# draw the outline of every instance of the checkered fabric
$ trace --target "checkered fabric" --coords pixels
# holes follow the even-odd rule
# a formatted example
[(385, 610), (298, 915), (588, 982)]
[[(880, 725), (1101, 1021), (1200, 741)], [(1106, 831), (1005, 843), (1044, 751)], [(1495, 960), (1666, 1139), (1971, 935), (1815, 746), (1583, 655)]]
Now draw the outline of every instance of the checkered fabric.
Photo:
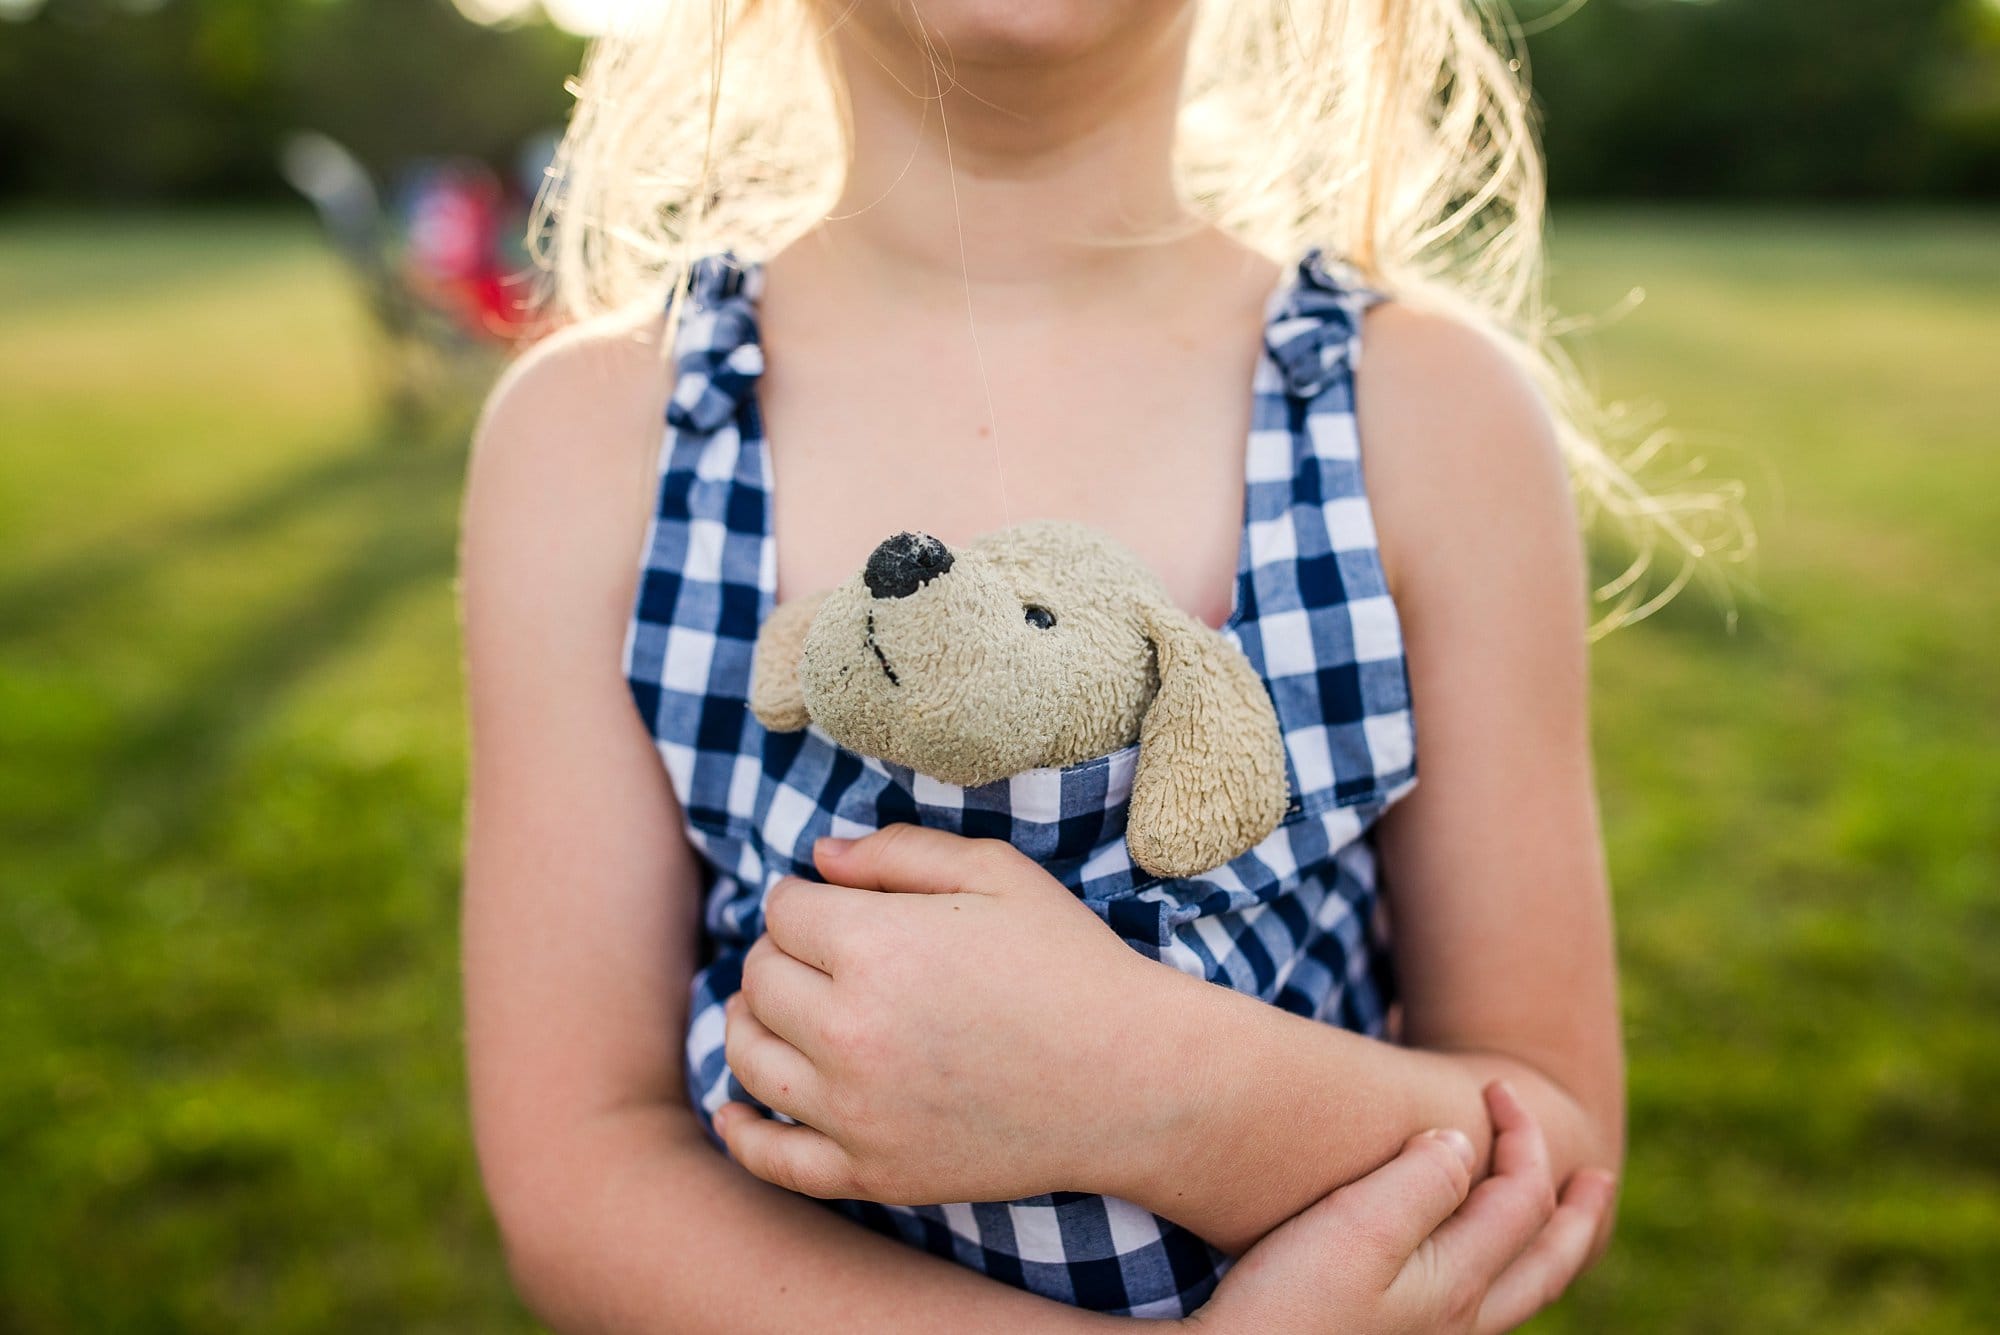
[[(1400, 625), (1386, 587), (1361, 472), (1352, 390), (1362, 312), (1377, 297), (1315, 249), (1270, 296), (1245, 459), (1247, 489), (1234, 610), (1224, 629), (1267, 682), (1283, 729), (1292, 799), (1283, 823), (1255, 848), (1202, 876), (1164, 880), (1136, 869), (1123, 842), (1137, 748), (968, 790), (842, 749), (820, 730), (768, 733), (746, 707), (754, 636), (774, 602), (771, 472), (754, 389), (763, 364), (756, 317), (763, 270), (724, 251), (696, 261), (675, 345), (678, 377), (668, 410), (659, 491), (625, 655), (630, 688), (661, 754), (709, 880), (704, 911), (706, 962), (694, 979), (685, 1077), (704, 1123), (725, 1101), (746, 1097), (725, 1066), (723, 1003), (739, 986), (742, 957), (760, 933), (763, 891), (783, 875), (815, 876), (810, 849), (819, 836), (858, 836), (895, 821), (1007, 840), (1042, 864), (1142, 954), (1299, 1014), (1370, 1034), (1382, 1033), (1392, 984), (1379, 930), (1372, 822), (1415, 783), (1414, 737)], [(1119, 1199), (1064, 1192), (1015, 1202), (907, 1207), (843, 1201), (834, 1206), (870, 1227), (1053, 1299), (1111, 1313), (1176, 1318), (1201, 1305), (1226, 1268), (1227, 1258), (1190, 1232)]]

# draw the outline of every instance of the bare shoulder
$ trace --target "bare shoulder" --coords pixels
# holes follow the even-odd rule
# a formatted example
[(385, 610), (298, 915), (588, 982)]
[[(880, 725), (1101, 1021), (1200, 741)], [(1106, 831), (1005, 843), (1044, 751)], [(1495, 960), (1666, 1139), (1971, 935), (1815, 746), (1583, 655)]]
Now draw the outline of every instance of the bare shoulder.
[(591, 456), (611, 454), (662, 419), (671, 378), (661, 351), (664, 315), (647, 307), (636, 307), (591, 319), (551, 334), (520, 355), (499, 378), (486, 401), (475, 436), (475, 468), (488, 460), (505, 467), (519, 454), (559, 454), (587, 468), (592, 466)]
[(1551, 535), (1560, 543), (1575, 538), (1574, 499), (1552, 411), (1531, 374), (1500, 341), (1463, 320), (1393, 300), (1377, 305), (1367, 314), (1356, 378), (1356, 408), (1371, 503), (1376, 510), (1384, 559), (1399, 595), (1428, 568), (1474, 548), (1502, 549), (1529, 534)]
[(469, 580), (491, 571), (516, 569), (538, 581), (591, 578), (632, 566), (645, 521), (672, 375), (662, 354), (663, 317), (654, 310), (634, 308), (580, 323), (549, 336), (521, 355), (500, 377), (488, 397), (475, 432), (466, 494), (464, 568)]

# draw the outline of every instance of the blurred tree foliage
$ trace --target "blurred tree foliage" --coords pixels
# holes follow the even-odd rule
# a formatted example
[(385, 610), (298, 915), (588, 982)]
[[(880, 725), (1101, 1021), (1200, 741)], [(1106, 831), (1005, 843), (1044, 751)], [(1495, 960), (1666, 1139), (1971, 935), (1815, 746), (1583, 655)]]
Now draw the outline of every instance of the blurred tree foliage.
[(290, 131), (308, 128), (332, 134), (380, 170), (419, 156), (462, 152), (510, 167), (523, 141), (560, 124), (571, 103), (562, 83), (576, 69), (582, 43), (542, 24), (492, 29), (468, 22), (448, 0), (48, 0), (26, 19), (0, 23), (0, 194), (79, 199), (180, 198), (269, 194), (281, 188), (274, 168), (279, 144)]
[(1597, 0), (1581, 5), (1543, 0), (1521, 7), (1555, 193), (1568, 195), (1829, 197), (2000, 194), (2000, 5), (1988, 0)]
[[(380, 170), (428, 153), (464, 152), (507, 166), (523, 140), (559, 124), (569, 106), (562, 79), (575, 68), (582, 44), (542, 23), (491, 29), (470, 22), (444, 0), (0, 0), (0, 72), (0, 196), (116, 199), (209, 197), (273, 192), (275, 145), (293, 128), (318, 128), (347, 143)], [(1878, 197), (2000, 195), (2000, 0), (1515, 0), (1528, 31), (1532, 74), (1545, 108), (1553, 187), (1560, 196)]]

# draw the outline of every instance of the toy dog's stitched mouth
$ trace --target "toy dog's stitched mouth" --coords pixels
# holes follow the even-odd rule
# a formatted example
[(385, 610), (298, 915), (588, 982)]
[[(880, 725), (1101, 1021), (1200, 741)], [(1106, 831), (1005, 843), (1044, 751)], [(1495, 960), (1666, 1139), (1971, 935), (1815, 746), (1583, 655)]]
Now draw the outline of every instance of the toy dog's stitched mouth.
[(899, 685), (899, 679), (876, 640), (874, 633), (874, 619), (872, 612), (867, 614), (865, 642), (878, 661), (882, 671), (892, 685)]

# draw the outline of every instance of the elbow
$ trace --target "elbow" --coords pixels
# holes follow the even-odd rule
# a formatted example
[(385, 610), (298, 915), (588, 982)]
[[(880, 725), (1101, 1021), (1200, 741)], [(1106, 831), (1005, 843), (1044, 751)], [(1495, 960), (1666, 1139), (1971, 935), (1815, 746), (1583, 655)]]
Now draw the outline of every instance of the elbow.
[(1531, 1088), (1538, 1085), (1545, 1093), (1539, 1102), (1544, 1115), (1544, 1133), (1549, 1137), (1556, 1161), (1571, 1171), (1596, 1168), (1622, 1179), (1626, 1137), (1625, 1087), (1622, 1060), (1612, 1058), (1579, 1071), (1573, 1063), (1538, 1061), (1524, 1055), (1507, 1057)]
[(508, 1277), (517, 1299), (537, 1321), (552, 1332), (578, 1333), (608, 1329), (602, 1305), (603, 1293), (594, 1289), (583, 1257), (549, 1230), (502, 1230), (501, 1238)]
[(1608, 1251), (1614, 1238), (1620, 1201), (1622, 1197), (1622, 1179), (1621, 1186), (1614, 1190), (1611, 1201), (1593, 1239), (1583, 1266), (1585, 1271), (1595, 1267), (1603, 1258)]
[(479, 1127), (479, 1161), (483, 1184), (513, 1288), (523, 1304), (552, 1331), (577, 1332), (629, 1327), (634, 1296), (629, 1286), (636, 1217), (647, 1213), (640, 1201), (661, 1199), (656, 1187), (676, 1179), (679, 1155), (708, 1151), (685, 1110), (651, 1105), (620, 1110), (553, 1127), (547, 1124)]
[(564, 1304), (557, 1302), (557, 1295), (568, 1290), (560, 1276), (560, 1268), (537, 1243), (532, 1245), (516, 1233), (502, 1230), (501, 1237), (507, 1274), (515, 1296), (534, 1318), (552, 1330), (575, 1329), (560, 1318)]
[(1622, 1181), (1626, 1144), (1626, 1119), (1622, 1062), (1609, 1062), (1610, 1071), (1591, 1079), (1578, 1079), (1559, 1064), (1535, 1060), (1524, 1054), (1491, 1048), (1460, 1052), (1473, 1060), (1472, 1072), (1481, 1082), (1497, 1077), (1510, 1079), (1537, 1114), (1556, 1169), (1563, 1176), (1584, 1169), (1601, 1170)]
[[(1535, 1076), (1545, 1083), (1564, 1113), (1556, 1124), (1551, 1147), (1558, 1170), (1568, 1179), (1580, 1172), (1601, 1172), (1610, 1176), (1613, 1186), (1580, 1270), (1586, 1271), (1596, 1266), (1609, 1249), (1614, 1235), (1623, 1183), (1627, 1143), (1627, 1131), (1622, 1075), (1594, 1090), (1561, 1081), (1545, 1070), (1534, 1070)], [(1569, 1182), (1560, 1179), (1555, 1183), (1560, 1193), (1569, 1190)]]
[(1558, 1192), (1566, 1191), (1574, 1173), (1598, 1170), (1611, 1176), (1614, 1191), (1596, 1228), (1583, 1269), (1596, 1265), (1611, 1245), (1622, 1188), (1627, 1147), (1626, 1097), (1622, 1054), (1613, 1053), (1593, 1069), (1594, 1077), (1581, 1078), (1561, 1063), (1534, 1060), (1527, 1054), (1489, 1048), (1464, 1054), (1475, 1058), (1474, 1070), (1481, 1080), (1500, 1076), (1512, 1080), (1536, 1112), (1548, 1144)]
[(548, 1186), (528, 1181), (504, 1165), (483, 1164), (482, 1177), (509, 1279), (516, 1296), (539, 1321), (558, 1332), (589, 1328), (573, 1297), (586, 1287), (577, 1277), (577, 1250), (567, 1216), (574, 1205)]
[(511, 1120), (474, 1117), (480, 1175), (512, 1287), (522, 1304), (552, 1332), (577, 1332), (604, 1329), (614, 1246), (606, 1246), (608, 1188), (633, 1169), (634, 1147), (618, 1134), (624, 1128), (587, 1121)]
[(1600, 1222), (1585, 1263), (1585, 1270), (1597, 1266), (1609, 1249), (1613, 1239), (1623, 1194), (1624, 1174), (1628, 1136), (1623, 1099), (1619, 1098), (1600, 1123), (1602, 1138), (1600, 1162), (1605, 1171), (1611, 1174), (1614, 1185), (1610, 1201)]
[(1626, 1132), (1622, 1103), (1607, 1106), (1601, 1101), (1590, 1103), (1577, 1101), (1581, 1123), (1580, 1143), (1575, 1158), (1577, 1167), (1599, 1169), (1622, 1181), (1626, 1148)]

